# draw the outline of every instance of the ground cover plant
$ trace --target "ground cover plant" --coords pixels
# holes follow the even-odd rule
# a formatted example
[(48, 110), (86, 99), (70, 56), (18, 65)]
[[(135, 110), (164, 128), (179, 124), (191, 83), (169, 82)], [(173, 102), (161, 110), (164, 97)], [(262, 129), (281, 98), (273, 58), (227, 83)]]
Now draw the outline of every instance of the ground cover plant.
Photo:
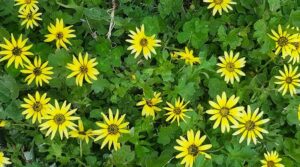
[(0, 0), (0, 166), (24, 166), (28, 167), (57, 166), (82, 166), (87, 167), (102, 166), (131, 167), (137, 166), (150, 167), (173, 167), (177, 166), (196, 167), (284, 167), (300, 167), (300, 71), (299, 67), (300, 59), (300, 1), (294, 0), (102, 0)]

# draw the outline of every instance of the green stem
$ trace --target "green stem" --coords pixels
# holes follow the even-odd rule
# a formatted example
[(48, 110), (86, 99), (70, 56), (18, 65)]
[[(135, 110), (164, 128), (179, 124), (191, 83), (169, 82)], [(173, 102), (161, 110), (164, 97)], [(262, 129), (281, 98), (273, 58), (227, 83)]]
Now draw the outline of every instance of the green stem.
[(82, 159), (82, 140), (80, 140), (80, 156)]

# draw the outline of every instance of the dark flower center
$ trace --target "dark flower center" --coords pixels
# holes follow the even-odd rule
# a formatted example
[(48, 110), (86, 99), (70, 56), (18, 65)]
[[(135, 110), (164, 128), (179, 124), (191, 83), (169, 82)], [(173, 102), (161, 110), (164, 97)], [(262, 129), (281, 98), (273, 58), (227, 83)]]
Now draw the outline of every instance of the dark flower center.
[(281, 46), (282, 47), (287, 45), (288, 43), (288, 38), (284, 37), (280, 37), (277, 42), (279, 46)]
[(146, 38), (142, 38), (140, 41), (140, 45), (143, 47), (146, 47), (148, 44), (148, 40)]
[(78, 134), (82, 135), (86, 135), (86, 132), (84, 131), (79, 131)]
[(275, 167), (275, 165), (274, 161), (267, 161), (267, 167)]
[(229, 109), (225, 107), (224, 107), (220, 109), (220, 114), (222, 117), (226, 117), (229, 113)]
[(286, 83), (291, 84), (293, 81), (292, 77), (287, 77), (286, 79)]
[(41, 103), (37, 101), (37, 102), (34, 103), (32, 107), (34, 111), (39, 112), (41, 111), (43, 107)]
[(16, 47), (12, 50), (13, 55), (18, 56), (20, 56), (22, 52), (22, 50), (20, 48)]
[(80, 72), (83, 73), (87, 73), (88, 72), (88, 68), (85, 66), (81, 66), (80, 68)]
[(36, 76), (38, 76), (42, 74), (41, 68), (39, 67), (35, 67), (33, 71), (33, 74)]
[(234, 63), (230, 63), (232, 62), (228, 63), (227, 62), (226, 68), (229, 72), (233, 72), (235, 70), (235, 66)]
[(31, 2), (31, 0), (26, 0), (25, 2), (26, 4), (30, 4)]
[(193, 156), (197, 156), (199, 151), (198, 147), (196, 145), (192, 144), (192, 145), (188, 147), (188, 154), (192, 155)]
[(181, 110), (179, 107), (175, 107), (173, 111), (175, 115), (176, 114), (177, 115), (181, 114), (182, 111)]
[(66, 120), (64, 115), (62, 114), (58, 114), (54, 116), (54, 122), (59, 125), (63, 124)]
[(108, 133), (114, 135), (118, 133), (119, 131), (119, 129), (117, 125), (116, 124), (112, 124), (108, 126)]
[(249, 131), (254, 129), (255, 127), (255, 122), (254, 122), (250, 120), (246, 122), (245, 125), (245, 129)]
[(57, 33), (56, 37), (59, 39), (62, 39), (63, 38), (63, 34), (64, 33), (61, 32)]
[(150, 100), (146, 100), (146, 104), (150, 107), (154, 106), (153, 105), (152, 101)]
[(292, 44), (294, 45), (296, 49), (298, 49), (300, 45), (299, 46), (299, 42), (293, 42)]
[(33, 15), (32, 12), (29, 12), (27, 16), (25, 17), (30, 20), (33, 19)]
[(214, 0), (214, 3), (217, 5), (222, 4), (223, 0)]

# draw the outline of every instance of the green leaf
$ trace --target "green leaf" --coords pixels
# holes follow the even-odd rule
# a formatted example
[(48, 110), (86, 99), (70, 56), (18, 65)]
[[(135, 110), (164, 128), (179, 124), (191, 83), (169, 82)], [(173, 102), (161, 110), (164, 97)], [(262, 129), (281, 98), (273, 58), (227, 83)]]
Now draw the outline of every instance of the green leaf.
[(157, 143), (164, 145), (169, 144), (172, 139), (174, 139), (174, 135), (176, 131), (177, 127), (176, 128), (177, 122), (175, 122), (169, 126), (165, 127), (161, 127), (159, 130), (158, 135)]
[(135, 156), (135, 152), (131, 151), (130, 146), (124, 145), (120, 148), (120, 149), (115, 152), (112, 153), (112, 161), (114, 165), (119, 166), (124, 166), (124, 167), (128, 164), (134, 160)]
[(208, 39), (208, 34), (209, 30), (208, 25), (209, 24), (207, 21), (201, 20), (199, 18), (195, 18), (185, 23), (183, 27), (183, 31), (178, 33), (177, 36), (177, 41), (180, 43), (191, 42), (192, 46), (197, 49), (199, 49)]
[(280, 5), (281, 0), (268, 0), (269, 6), (271, 11), (274, 12), (278, 10), (279, 8), (280, 10), (281, 3)]
[(149, 16), (144, 18), (142, 23), (143, 23), (145, 27), (145, 31), (146, 35), (150, 36), (154, 35), (158, 36), (157, 35), (160, 31), (160, 27), (158, 17), (156, 16)]
[(299, 28), (300, 24), (300, 10), (295, 10), (297, 11), (292, 11), (289, 18), (291, 23), (292, 23), (293, 26), (298, 26)]
[(160, 0), (160, 2), (158, 6), (158, 9), (161, 17), (164, 18), (172, 13), (176, 13), (179, 12), (182, 5), (182, 0)]
[(97, 78), (97, 80), (93, 81), (92, 86), (92, 90), (96, 93), (103, 92), (105, 88), (108, 88), (110, 84), (111, 83), (107, 80), (102, 78)]
[(16, 81), (12, 76), (8, 75), (5, 75), (0, 77), (0, 101), (3, 102), (8, 102), (13, 99), (16, 99), (19, 95), (19, 86)]

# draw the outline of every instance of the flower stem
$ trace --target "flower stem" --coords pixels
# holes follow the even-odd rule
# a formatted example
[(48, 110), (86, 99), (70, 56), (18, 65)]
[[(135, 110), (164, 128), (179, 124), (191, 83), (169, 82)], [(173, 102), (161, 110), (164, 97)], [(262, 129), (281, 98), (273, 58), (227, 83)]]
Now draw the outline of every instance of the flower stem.
[(82, 159), (82, 140), (80, 140), (80, 156)]

